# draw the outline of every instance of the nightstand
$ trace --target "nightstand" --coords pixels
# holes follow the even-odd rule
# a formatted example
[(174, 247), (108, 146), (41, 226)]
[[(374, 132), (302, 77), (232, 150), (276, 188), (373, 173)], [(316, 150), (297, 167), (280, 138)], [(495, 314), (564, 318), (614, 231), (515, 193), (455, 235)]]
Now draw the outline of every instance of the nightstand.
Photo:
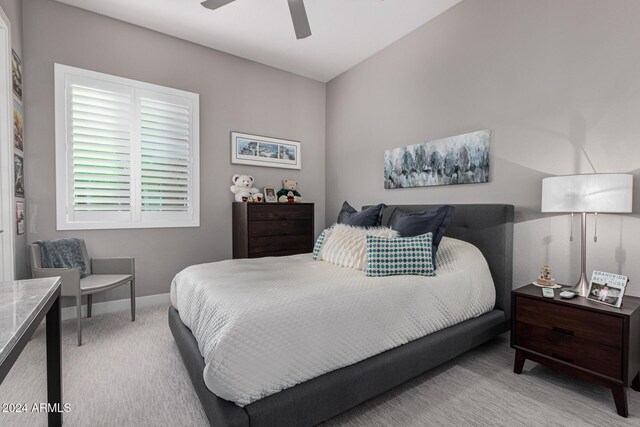
[(512, 306), (511, 347), (515, 349), (514, 373), (520, 374), (527, 359), (611, 389), (618, 414), (624, 417), (628, 416), (626, 389), (630, 384), (635, 391), (640, 391), (640, 298), (625, 295), (620, 309), (589, 301), (585, 298), (561, 299), (558, 295), (561, 290), (555, 289), (555, 298), (544, 298), (540, 287), (528, 285), (512, 291)]

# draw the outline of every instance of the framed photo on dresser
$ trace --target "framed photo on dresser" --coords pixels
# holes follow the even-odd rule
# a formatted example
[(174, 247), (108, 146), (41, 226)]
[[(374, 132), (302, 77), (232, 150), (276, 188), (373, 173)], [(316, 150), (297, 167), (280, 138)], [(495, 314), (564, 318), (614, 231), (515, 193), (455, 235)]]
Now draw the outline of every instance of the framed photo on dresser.
[(621, 307), (626, 286), (628, 282), (628, 277), (626, 276), (598, 271), (594, 271), (592, 277), (587, 295), (587, 299), (596, 302), (619, 308)]
[(264, 187), (263, 191), (264, 199), (266, 203), (276, 203), (278, 202), (277, 193), (275, 187)]

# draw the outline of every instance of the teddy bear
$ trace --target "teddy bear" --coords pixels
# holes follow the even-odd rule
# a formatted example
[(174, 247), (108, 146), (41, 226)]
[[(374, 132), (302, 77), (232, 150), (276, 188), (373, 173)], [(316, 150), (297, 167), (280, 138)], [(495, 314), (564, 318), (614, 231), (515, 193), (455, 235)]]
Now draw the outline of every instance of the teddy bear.
[(280, 189), (277, 193), (278, 201), (281, 203), (298, 203), (302, 201), (302, 198), (300, 194), (297, 190), (298, 183), (296, 181), (288, 179), (283, 179), (282, 184), (283, 188)]
[(263, 196), (256, 187), (252, 187), (255, 179), (251, 176), (245, 175), (234, 174), (232, 178), (233, 185), (230, 187), (230, 191), (235, 194), (235, 201), (240, 202), (252, 202), (256, 201), (257, 202), (262, 201)]

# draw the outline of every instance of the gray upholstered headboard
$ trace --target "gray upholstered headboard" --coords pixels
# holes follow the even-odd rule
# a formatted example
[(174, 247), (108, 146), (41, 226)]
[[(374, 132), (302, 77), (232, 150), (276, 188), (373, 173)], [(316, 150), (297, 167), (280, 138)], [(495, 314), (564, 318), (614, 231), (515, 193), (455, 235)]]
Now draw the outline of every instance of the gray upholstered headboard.
[[(454, 215), (444, 235), (469, 242), (479, 248), (487, 260), (493, 279), (496, 290), (496, 301), (495, 308), (504, 311), (507, 319), (512, 315), (510, 310), (511, 302), (513, 255), (513, 231), (514, 209), (513, 205), (497, 204), (462, 204), (454, 205), (455, 209)], [(421, 211), (435, 208), (442, 205), (389, 205), (383, 212), (382, 225), (388, 225), (390, 219), (398, 207), (407, 211)]]

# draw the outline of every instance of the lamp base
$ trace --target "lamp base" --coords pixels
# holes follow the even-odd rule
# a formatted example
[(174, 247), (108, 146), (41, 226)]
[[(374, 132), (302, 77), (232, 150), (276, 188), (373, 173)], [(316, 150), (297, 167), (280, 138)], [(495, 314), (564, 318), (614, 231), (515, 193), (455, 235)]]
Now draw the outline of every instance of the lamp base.
[(586, 226), (587, 214), (583, 212), (581, 215), (581, 276), (579, 280), (576, 285), (571, 290), (580, 296), (586, 297), (588, 293), (589, 285), (589, 281), (587, 277), (586, 270)]
[(586, 277), (586, 272), (585, 274), (584, 270), (579, 281), (578, 282), (571, 290), (575, 293), (580, 296), (585, 297), (588, 295), (589, 286), (590, 284)]

